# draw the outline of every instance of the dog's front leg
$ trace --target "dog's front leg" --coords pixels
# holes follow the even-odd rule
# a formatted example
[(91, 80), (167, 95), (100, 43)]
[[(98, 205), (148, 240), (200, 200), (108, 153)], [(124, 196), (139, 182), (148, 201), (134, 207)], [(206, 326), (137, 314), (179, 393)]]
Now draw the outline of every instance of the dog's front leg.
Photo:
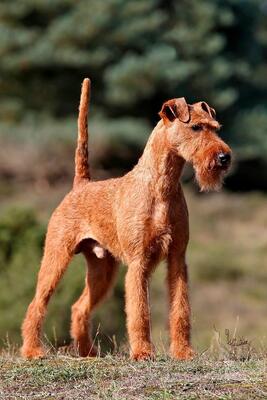
[(153, 358), (154, 355), (153, 348), (151, 341), (150, 322), (149, 297), (148, 287), (149, 277), (147, 271), (144, 271), (143, 265), (136, 263), (130, 264), (127, 272), (125, 285), (126, 293), (126, 304), (127, 324), (131, 353), (131, 358), (138, 360)]
[(190, 345), (190, 307), (188, 293), (188, 285), (187, 266), (185, 260), (185, 255), (178, 255), (174, 248), (168, 258), (168, 280), (167, 278), (169, 293), (170, 309), (169, 316), (170, 338), (171, 344), (170, 349), (170, 353), (172, 357), (182, 360), (193, 358), (194, 353)]

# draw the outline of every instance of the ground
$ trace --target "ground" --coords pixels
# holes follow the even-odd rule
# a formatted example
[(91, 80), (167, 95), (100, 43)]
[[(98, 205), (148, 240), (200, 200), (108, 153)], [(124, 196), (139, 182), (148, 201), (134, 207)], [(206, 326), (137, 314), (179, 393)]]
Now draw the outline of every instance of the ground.
[(164, 356), (153, 362), (130, 362), (127, 358), (118, 355), (114, 356), (109, 355), (104, 358), (88, 359), (81, 359), (63, 356), (55, 356), (42, 361), (28, 362), (16, 357), (4, 356), (0, 359), (0, 398), (8, 399), (47, 399), (51, 400), (62, 399), (114, 399), (118, 400), (131, 399), (145, 400), (174, 399), (219, 399), (223, 400), (256, 399), (267, 399), (267, 378), (266, 359), (258, 358), (245, 361), (230, 360), (218, 361), (204, 355), (190, 362), (179, 362), (171, 360)]

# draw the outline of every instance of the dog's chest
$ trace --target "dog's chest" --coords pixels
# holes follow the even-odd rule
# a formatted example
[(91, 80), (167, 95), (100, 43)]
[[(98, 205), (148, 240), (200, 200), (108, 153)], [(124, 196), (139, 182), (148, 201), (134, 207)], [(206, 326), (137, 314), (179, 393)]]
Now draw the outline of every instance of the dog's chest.
[(147, 247), (146, 251), (147, 255), (156, 258), (160, 259), (165, 257), (168, 253), (169, 247), (172, 240), (172, 233), (170, 217), (170, 210), (169, 205), (163, 202), (157, 202), (152, 208), (150, 224), (149, 225), (148, 234)]

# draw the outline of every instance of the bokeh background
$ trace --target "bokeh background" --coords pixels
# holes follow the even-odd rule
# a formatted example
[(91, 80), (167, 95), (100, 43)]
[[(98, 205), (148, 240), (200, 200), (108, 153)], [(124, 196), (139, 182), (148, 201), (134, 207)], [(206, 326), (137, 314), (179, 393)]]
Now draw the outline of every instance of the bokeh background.
[[(194, 182), (193, 172), (188, 166), (183, 178), (190, 213), (191, 235), (188, 257), (190, 267), (193, 338), (196, 348), (201, 351), (209, 347), (214, 331), (238, 330), (238, 334), (247, 338), (256, 346), (266, 346), (267, 311), (267, 0), (262, 0), (104, 0), (2, 0), (0, 4), (0, 338), (2, 346), (20, 343), (20, 326), (27, 306), (32, 298), (41, 256), (46, 226), (50, 213), (72, 186), (77, 114), (81, 81), (88, 75), (92, 80), (92, 103), (90, 113), (90, 159), (94, 180), (120, 175), (132, 168), (141, 153), (150, 131), (158, 119), (157, 113), (166, 99), (185, 96), (189, 103), (204, 100), (217, 109), (218, 120), (223, 124), (222, 137), (232, 146), (235, 156), (234, 166), (221, 193), (201, 194)], [(45, 329), (46, 338), (55, 345), (69, 344), (70, 307), (82, 290), (85, 273), (85, 264), (81, 256), (76, 256), (51, 302)], [(125, 341), (125, 322), (123, 292), (124, 266), (112, 295), (101, 307), (94, 317), (94, 329), (104, 348), (111, 350)], [(166, 267), (161, 264), (152, 278), (151, 291), (154, 339), (159, 349), (167, 347), (167, 306), (164, 280)]]

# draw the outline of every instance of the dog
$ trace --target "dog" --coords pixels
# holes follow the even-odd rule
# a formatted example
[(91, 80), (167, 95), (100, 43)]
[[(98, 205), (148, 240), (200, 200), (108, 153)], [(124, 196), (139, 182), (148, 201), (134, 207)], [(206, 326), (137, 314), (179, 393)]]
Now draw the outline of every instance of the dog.
[(23, 342), (21, 353), (26, 358), (38, 358), (46, 355), (41, 341), (42, 325), (49, 300), (71, 259), (77, 253), (83, 253), (87, 262), (87, 273), (84, 291), (72, 308), (71, 335), (80, 356), (95, 356), (97, 353), (90, 335), (90, 319), (92, 312), (105, 296), (113, 284), (120, 260), (128, 266), (125, 282), (127, 325), (131, 357), (136, 360), (142, 360), (154, 357), (154, 350), (150, 334), (150, 314), (148, 298), (149, 278), (160, 260), (167, 260), (167, 280), (169, 299), (170, 355), (179, 360), (190, 359), (194, 354), (190, 342), (190, 308), (189, 304), (187, 266), (185, 256), (189, 237), (188, 212), (180, 180), (185, 163), (191, 163), (195, 171), (196, 178), (201, 190), (207, 191), (220, 189), (231, 162), (231, 148), (217, 135), (220, 125), (216, 119), (215, 110), (204, 101), (189, 105), (184, 98), (172, 99), (164, 103), (159, 114), (160, 119), (150, 136), (143, 153), (137, 164), (132, 170), (122, 177), (100, 181), (91, 181), (88, 162), (88, 140), (87, 117), (90, 89), (90, 79), (84, 79), (82, 87), (78, 123), (78, 140), (75, 158), (75, 175), (73, 187), (53, 213), (48, 226), (43, 257), (37, 283), (35, 296), (28, 308), (22, 328)]

